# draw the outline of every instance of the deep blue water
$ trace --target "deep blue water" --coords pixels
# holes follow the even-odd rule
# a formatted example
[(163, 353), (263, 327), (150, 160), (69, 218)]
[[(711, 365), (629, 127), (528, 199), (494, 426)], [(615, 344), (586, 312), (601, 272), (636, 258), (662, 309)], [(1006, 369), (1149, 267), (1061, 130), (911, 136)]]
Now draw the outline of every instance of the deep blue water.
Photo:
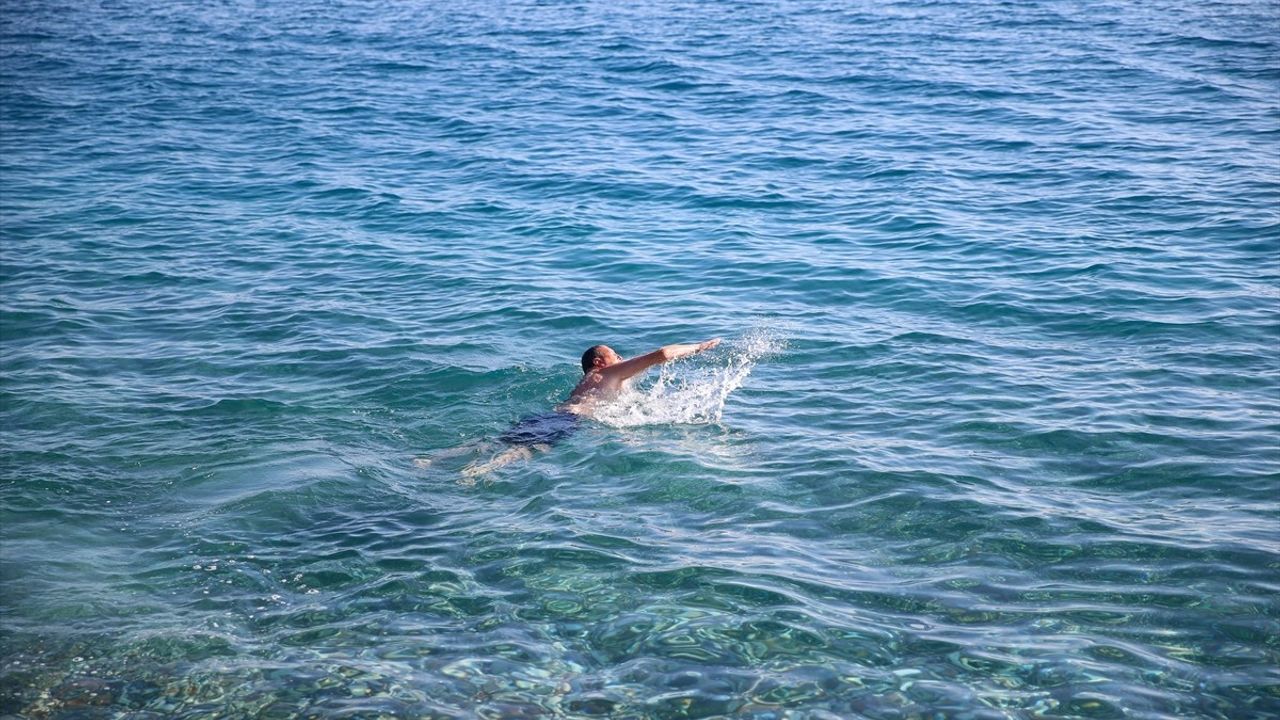
[[(4, 2), (0, 3), (0, 710), (2, 718), (1018, 718), (1280, 718), (1280, 7), (1274, 1), (1204, 2), (354, 3)], [(627, 354), (723, 335), (720, 349), (670, 367), (548, 452), (472, 477), (500, 445), (442, 459), (442, 450), (488, 439), (562, 399), (579, 377), (578, 354), (602, 341)]]

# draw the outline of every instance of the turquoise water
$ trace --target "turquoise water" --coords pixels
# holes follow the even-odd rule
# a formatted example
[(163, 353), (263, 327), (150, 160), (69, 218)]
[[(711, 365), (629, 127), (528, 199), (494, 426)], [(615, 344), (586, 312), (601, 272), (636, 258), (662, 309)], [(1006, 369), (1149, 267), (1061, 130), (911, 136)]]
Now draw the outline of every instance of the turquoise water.
[[(1148, 718), (1280, 718), (1280, 12), (1274, 2), (778, 3), (63, 3), (36, 1), (0, 5), (0, 429), (0, 716), (26, 718)], [(628, 355), (717, 335), (722, 348), (670, 367), (554, 449), (471, 479), (461, 473), (495, 448), (415, 467), (414, 459), (487, 438), (563, 399), (578, 378), (577, 355), (601, 341)]]

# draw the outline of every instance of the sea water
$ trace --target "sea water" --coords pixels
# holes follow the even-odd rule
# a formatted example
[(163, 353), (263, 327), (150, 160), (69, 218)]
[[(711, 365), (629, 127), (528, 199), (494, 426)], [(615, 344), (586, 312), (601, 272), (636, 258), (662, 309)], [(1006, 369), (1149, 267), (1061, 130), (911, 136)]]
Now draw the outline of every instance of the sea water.
[[(8, 718), (1260, 718), (1280, 716), (1280, 357), (1280, 12), (1274, 2), (649, 2), (28, 2), (0, 3), (0, 716)], [(602, 342), (628, 356), (717, 335), (721, 348), (648, 374), (631, 393), (555, 447), (463, 482), (457, 464), (414, 464), (460, 445), (491, 443), (517, 420), (560, 403), (578, 379), (581, 351)]]

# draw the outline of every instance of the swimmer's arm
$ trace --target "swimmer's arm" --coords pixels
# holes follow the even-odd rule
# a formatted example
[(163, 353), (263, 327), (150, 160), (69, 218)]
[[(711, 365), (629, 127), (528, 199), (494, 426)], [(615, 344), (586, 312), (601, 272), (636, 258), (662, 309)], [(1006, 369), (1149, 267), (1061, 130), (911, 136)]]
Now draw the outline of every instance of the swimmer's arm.
[(653, 366), (693, 355), (715, 347), (721, 342), (720, 337), (703, 342), (691, 344), (674, 344), (665, 346), (647, 354), (635, 357), (602, 369), (601, 373), (613, 381), (622, 381), (638, 375)]

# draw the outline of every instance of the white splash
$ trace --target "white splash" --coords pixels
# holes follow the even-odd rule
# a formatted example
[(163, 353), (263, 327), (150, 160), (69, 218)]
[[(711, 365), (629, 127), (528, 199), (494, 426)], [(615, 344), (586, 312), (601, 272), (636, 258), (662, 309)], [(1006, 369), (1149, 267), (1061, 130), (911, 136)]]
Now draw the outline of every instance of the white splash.
[(655, 424), (703, 424), (720, 422), (728, 395), (741, 386), (760, 359), (781, 352), (785, 347), (785, 341), (767, 329), (754, 329), (740, 338), (725, 342), (714, 350), (690, 360), (663, 365), (656, 380), (649, 387), (634, 387), (625, 391), (615, 400), (595, 408), (593, 418), (616, 428)]

